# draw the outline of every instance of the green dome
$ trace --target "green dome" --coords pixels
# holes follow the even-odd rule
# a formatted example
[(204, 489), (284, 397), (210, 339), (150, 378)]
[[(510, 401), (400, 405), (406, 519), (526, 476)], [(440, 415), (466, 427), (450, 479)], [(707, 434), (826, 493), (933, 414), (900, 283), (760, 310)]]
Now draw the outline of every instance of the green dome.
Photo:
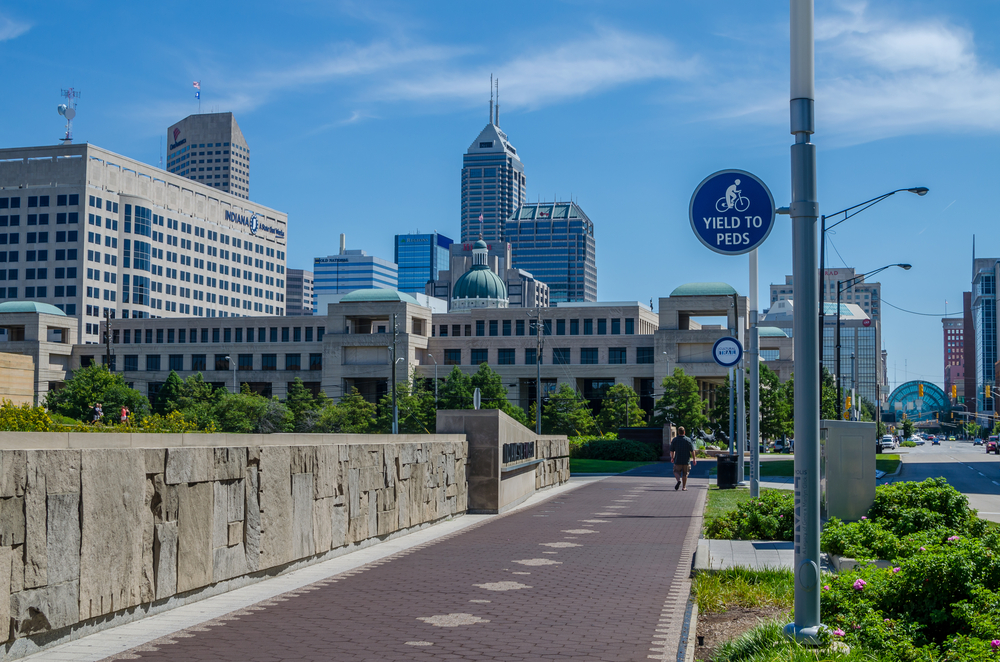
[(504, 300), (508, 299), (506, 287), (502, 279), (485, 265), (476, 265), (458, 279), (453, 287), (452, 299), (483, 299)]
[(707, 296), (730, 295), (738, 293), (733, 287), (726, 283), (722, 282), (702, 282), (700, 283), (690, 283), (679, 286), (670, 294), (671, 297), (678, 296)]
[(347, 294), (341, 299), (341, 303), (358, 302), (402, 302), (411, 304), (420, 305), (418, 301), (410, 295), (396, 290), (378, 288), (380, 289), (362, 289), (353, 291)]
[(786, 333), (780, 328), (767, 326), (758, 327), (758, 333), (759, 337), (788, 337)]
[(61, 316), (65, 316), (64, 312), (55, 306), (45, 303), (33, 301), (9, 301), (0, 304), (0, 313), (41, 313)]
[(474, 249), (487, 249), (488, 251), (488, 245), (484, 240), (480, 239), (474, 243)]

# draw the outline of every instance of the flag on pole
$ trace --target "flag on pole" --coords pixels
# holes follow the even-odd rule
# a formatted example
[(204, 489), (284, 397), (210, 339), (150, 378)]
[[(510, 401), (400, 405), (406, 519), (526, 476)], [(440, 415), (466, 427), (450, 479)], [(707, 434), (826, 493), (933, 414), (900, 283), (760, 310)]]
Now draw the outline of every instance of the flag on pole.
[(479, 222), (482, 223), (484, 219), (482, 212), (479, 216)]
[(195, 97), (200, 100), (200, 91), (196, 91)]
[(200, 81), (194, 81), (193, 83), (193, 87), (198, 90), (202, 89), (201, 88)]

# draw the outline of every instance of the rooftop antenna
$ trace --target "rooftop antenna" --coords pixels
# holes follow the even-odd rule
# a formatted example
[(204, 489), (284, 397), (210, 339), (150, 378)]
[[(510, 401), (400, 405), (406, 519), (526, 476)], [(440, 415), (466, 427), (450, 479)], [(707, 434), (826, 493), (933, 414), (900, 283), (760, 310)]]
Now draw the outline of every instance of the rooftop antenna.
[(493, 124), (494, 109), (493, 104), (493, 93), (494, 87), (493, 80), (493, 76), (491, 73), (491, 82), (490, 84), (491, 94), (489, 106), (489, 116), (490, 124)]
[(62, 140), (62, 144), (67, 145), (72, 143), (72, 121), (76, 114), (76, 109), (77, 103), (73, 100), (81, 97), (81, 93), (72, 88), (61, 89), (61, 96), (66, 98), (66, 103), (57, 106), (57, 112), (61, 115), (65, 117), (67, 121), (65, 127), (66, 132), (65, 136)]
[(498, 128), (499, 126), (499, 79), (497, 78), (495, 83), (496, 89), (496, 95), (495, 118), (495, 123)]

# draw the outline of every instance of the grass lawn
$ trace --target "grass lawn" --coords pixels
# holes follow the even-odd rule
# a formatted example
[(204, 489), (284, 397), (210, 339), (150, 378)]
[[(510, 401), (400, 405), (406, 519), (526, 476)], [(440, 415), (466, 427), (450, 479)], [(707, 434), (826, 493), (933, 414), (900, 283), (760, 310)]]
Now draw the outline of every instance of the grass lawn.
[(570, 463), (571, 475), (575, 474), (598, 473), (621, 473), (637, 467), (652, 464), (652, 462), (616, 461), (570, 458)]
[(751, 570), (740, 566), (713, 573), (699, 573), (694, 576), (693, 591), (696, 596), (700, 613), (724, 612), (730, 607), (750, 608), (764, 606), (792, 608), (794, 598), (794, 578), (791, 570), (777, 569)]
[[(733, 489), (719, 490), (716, 485), (712, 484), (709, 489), (704, 516), (704, 524), (706, 528), (716, 518), (730, 511), (735, 510), (740, 503), (751, 499), (749, 489)], [(789, 492), (792, 490), (772, 490), (764, 487), (760, 492), (779, 491), (785, 491)]]
[[(792, 477), (794, 470), (794, 459), (765, 460), (762, 458), (760, 465), (760, 474), (762, 478), (769, 477)], [(876, 468), (891, 474), (896, 470), (901, 461), (899, 454), (880, 454), (876, 460)], [(711, 475), (716, 475), (716, 469), (711, 469)]]

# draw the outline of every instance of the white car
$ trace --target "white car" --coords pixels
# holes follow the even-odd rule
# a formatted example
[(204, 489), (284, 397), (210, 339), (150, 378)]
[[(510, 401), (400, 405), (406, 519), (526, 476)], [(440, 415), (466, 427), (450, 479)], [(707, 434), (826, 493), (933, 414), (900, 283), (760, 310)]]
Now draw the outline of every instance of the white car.
[(894, 449), (896, 445), (895, 440), (891, 435), (884, 435), (880, 440), (880, 445), (883, 450), (890, 450)]
[(925, 440), (923, 438), (915, 436), (911, 436), (908, 440), (912, 442), (913, 442), (919, 446), (921, 446), (925, 444)]

